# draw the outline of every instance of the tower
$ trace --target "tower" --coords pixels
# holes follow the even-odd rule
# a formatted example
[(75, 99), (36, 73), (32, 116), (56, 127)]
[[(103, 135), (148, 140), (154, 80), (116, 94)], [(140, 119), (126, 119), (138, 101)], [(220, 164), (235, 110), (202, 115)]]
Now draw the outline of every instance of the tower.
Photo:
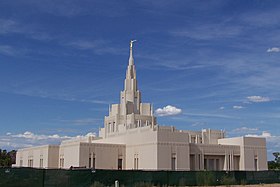
[(109, 115), (104, 117), (104, 128), (101, 128), (99, 135), (104, 138), (108, 137), (125, 132), (130, 129), (145, 127), (150, 126), (148, 127), (153, 127), (156, 123), (156, 117), (153, 116), (153, 111), (152, 107), (150, 103), (142, 103), (141, 98), (141, 93), (138, 88), (136, 76), (136, 70), (134, 62), (133, 53), (133, 45), (136, 40), (130, 40), (129, 56), (129, 60), (126, 72), (126, 76), (124, 82), (124, 90), (120, 94), (120, 104), (112, 104), (109, 108)]

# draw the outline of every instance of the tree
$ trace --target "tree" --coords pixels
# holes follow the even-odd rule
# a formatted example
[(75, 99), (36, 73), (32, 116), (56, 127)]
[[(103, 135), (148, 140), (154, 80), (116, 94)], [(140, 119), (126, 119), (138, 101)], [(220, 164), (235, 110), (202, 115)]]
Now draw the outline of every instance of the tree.
[(16, 158), (16, 152), (17, 151), (13, 150), (9, 152), (6, 151), (8, 150), (4, 150), (0, 149), (0, 167), (8, 167), (12, 166), (13, 163), (14, 165)]
[(275, 160), (273, 160), (277, 163), (280, 163), (280, 152), (274, 152), (273, 154), (275, 158)]
[(268, 169), (273, 170), (280, 170), (280, 152), (274, 152), (273, 155), (275, 158), (273, 161), (268, 161)]

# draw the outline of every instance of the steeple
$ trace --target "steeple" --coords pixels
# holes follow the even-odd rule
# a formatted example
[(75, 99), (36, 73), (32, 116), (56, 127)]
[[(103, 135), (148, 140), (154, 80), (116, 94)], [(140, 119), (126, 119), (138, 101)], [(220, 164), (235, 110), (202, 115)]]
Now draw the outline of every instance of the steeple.
[(130, 43), (130, 54), (129, 61), (129, 65), (134, 65), (133, 51), (133, 43), (137, 41), (138, 40), (131, 40)]
[(156, 123), (156, 119), (153, 115), (153, 110), (151, 104), (147, 103), (142, 103), (141, 98), (141, 93), (138, 89), (136, 77), (136, 70), (133, 57), (133, 43), (137, 40), (130, 40), (130, 48), (129, 60), (126, 72), (126, 76), (124, 82), (124, 89), (120, 95), (120, 104), (112, 104), (109, 108), (109, 116), (105, 116), (104, 127), (99, 131), (103, 134), (102, 137), (108, 137), (114, 134), (114, 136), (120, 132), (124, 132), (130, 129), (137, 128), (146, 127), (148, 126), (153, 127)]
[(126, 79), (136, 79), (136, 72), (134, 63), (133, 52), (133, 43), (137, 41), (135, 40), (131, 40), (130, 43), (130, 50), (129, 63), (127, 69), (126, 75)]

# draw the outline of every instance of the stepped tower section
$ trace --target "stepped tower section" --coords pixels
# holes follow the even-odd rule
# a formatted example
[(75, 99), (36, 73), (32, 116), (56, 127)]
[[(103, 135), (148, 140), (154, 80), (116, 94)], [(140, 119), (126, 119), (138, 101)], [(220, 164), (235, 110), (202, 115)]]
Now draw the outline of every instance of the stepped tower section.
[(120, 94), (120, 104), (113, 104), (109, 106), (109, 115), (104, 117), (104, 128), (101, 128), (99, 135), (104, 138), (117, 135), (122, 134), (132, 129), (144, 127), (149, 126), (152, 128), (156, 125), (156, 118), (153, 114), (153, 106), (149, 103), (142, 103), (141, 97), (141, 93), (138, 87), (136, 76), (136, 70), (134, 62), (133, 53), (133, 44), (136, 40), (132, 40), (130, 43), (130, 53), (129, 60), (126, 72), (126, 77), (124, 81), (124, 90)]

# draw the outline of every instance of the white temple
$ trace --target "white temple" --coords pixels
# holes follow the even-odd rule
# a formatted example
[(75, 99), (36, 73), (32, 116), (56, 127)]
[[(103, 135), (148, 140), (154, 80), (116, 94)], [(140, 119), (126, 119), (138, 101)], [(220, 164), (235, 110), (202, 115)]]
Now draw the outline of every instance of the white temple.
[(243, 137), (225, 138), (225, 131), (205, 129), (201, 131), (194, 131), (178, 130), (172, 126), (161, 126), (157, 123), (156, 118), (153, 114), (153, 109), (151, 103), (142, 103), (141, 98), (141, 93), (138, 88), (136, 76), (136, 70), (133, 57), (133, 41), (130, 42), (130, 55), (124, 83), (124, 89), (120, 94), (120, 103), (111, 105), (109, 109), (109, 115), (104, 117), (104, 127), (99, 130), (99, 137), (91, 137), (81, 140), (72, 140), (64, 141), (59, 145), (49, 145), (26, 148), (18, 150), (15, 167), (56, 168), (62, 168), (79, 167), (101, 169), (124, 169), (147, 170), (222, 170), (267, 170), (266, 143), (265, 138), (247, 137)]

